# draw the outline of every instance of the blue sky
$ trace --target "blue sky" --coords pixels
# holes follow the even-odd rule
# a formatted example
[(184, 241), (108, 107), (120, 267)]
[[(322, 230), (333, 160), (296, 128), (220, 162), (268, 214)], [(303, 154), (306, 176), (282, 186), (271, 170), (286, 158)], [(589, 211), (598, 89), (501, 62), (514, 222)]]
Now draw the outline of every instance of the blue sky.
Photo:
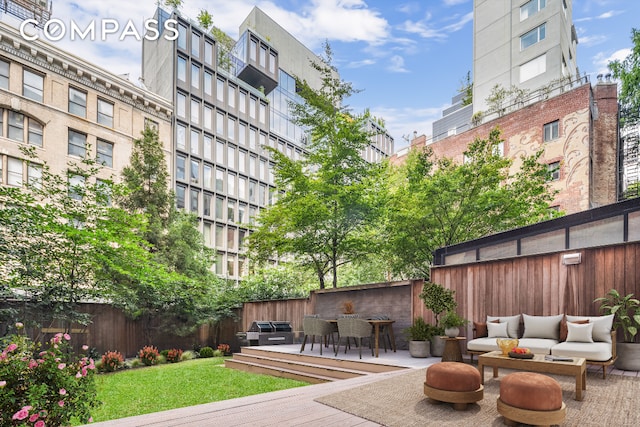
[[(420, 1), (384, 0), (296, 0), (274, 1), (222, 0), (185, 0), (181, 12), (195, 19), (201, 9), (206, 9), (213, 15), (214, 24), (236, 39), (238, 35), (238, 27), (254, 5), (259, 7), (293, 35), (314, 51), (320, 53), (325, 40), (329, 41), (334, 53), (334, 61), (343, 79), (363, 91), (348, 100), (348, 104), (358, 113), (369, 107), (373, 114), (384, 119), (398, 149), (408, 145), (402, 135), (421, 134), (430, 135), (432, 123), (450, 103), (472, 65), (473, 0), (424, 0)], [(589, 74), (593, 83), (597, 74), (607, 72), (606, 64), (613, 58), (623, 58), (630, 52), (632, 27), (640, 28), (640, 0), (573, 0), (573, 16), (579, 40), (577, 56), (580, 72)], [(67, 23), (71, 19), (82, 27), (92, 20), (116, 19), (123, 25), (130, 19), (141, 27), (144, 20), (151, 17), (155, 9), (155, 1), (133, 2), (126, 0), (85, 0), (81, 1), (53, 0), (53, 16)], [(133, 81), (140, 76), (141, 43), (131, 36), (122, 41), (112, 36), (105, 41), (63, 40), (56, 42), (58, 46), (117, 74), (128, 73)]]

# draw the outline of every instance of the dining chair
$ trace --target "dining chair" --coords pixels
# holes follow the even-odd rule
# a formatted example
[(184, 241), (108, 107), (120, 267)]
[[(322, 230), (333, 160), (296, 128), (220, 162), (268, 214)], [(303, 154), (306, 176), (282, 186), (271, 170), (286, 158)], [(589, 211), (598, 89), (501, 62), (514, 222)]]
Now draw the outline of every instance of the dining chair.
[(323, 340), (327, 346), (329, 339), (332, 343), (334, 351), (335, 351), (334, 325), (333, 325), (325, 320), (314, 317), (305, 317), (303, 320), (303, 328), (304, 336), (300, 352), (304, 350), (308, 335), (311, 336), (311, 350), (312, 352), (315, 341), (315, 336), (319, 337), (320, 352), (321, 356), (323, 352)]
[[(350, 337), (357, 339), (360, 359), (362, 358), (362, 338), (368, 338), (370, 344), (372, 356), (374, 355), (373, 347), (371, 346), (372, 326), (367, 320), (356, 318), (338, 318), (337, 321), (339, 338), (337, 348), (335, 351), (335, 355), (337, 356), (340, 346), (341, 341), (343, 337), (347, 338), (347, 344)], [(345, 345), (345, 355), (347, 350), (347, 345)]]

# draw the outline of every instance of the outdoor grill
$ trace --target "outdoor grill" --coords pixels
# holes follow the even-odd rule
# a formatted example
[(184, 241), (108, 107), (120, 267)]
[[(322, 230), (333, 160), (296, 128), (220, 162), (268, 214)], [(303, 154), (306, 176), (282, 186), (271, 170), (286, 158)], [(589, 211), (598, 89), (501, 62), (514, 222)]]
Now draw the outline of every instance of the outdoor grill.
[(282, 321), (253, 321), (246, 335), (249, 345), (266, 345), (289, 344), (293, 344), (293, 337), (292, 328), (290, 322)]

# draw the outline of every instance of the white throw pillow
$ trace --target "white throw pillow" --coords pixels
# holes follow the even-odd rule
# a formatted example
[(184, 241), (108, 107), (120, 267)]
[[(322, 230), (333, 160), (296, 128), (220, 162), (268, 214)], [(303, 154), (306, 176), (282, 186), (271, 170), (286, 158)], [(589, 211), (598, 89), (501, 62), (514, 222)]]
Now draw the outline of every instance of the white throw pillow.
[(503, 338), (508, 338), (507, 328), (508, 324), (505, 322), (499, 323), (487, 322), (488, 333), (488, 337)]
[(508, 334), (507, 337), (514, 338), (518, 338), (519, 329), (521, 316), (519, 315), (511, 316), (496, 317), (494, 316), (487, 316), (487, 324), (494, 320), (499, 319), (501, 323), (507, 323), (507, 330)]
[(559, 336), (560, 323), (565, 315), (545, 316), (531, 316), (523, 313), (524, 329), (523, 338), (544, 338), (558, 340)]
[(596, 342), (604, 342), (611, 343), (611, 332), (614, 314), (610, 315), (602, 316), (576, 316), (566, 315), (567, 322), (572, 322), (578, 320), (583, 320), (588, 319), (590, 323), (594, 325), (593, 330), (593, 340)]
[(592, 334), (593, 334), (594, 324), (590, 322), (586, 324), (577, 324), (569, 322), (567, 324), (568, 331), (567, 338), (566, 342), (585, 342), (590, 343), (594, 342)]

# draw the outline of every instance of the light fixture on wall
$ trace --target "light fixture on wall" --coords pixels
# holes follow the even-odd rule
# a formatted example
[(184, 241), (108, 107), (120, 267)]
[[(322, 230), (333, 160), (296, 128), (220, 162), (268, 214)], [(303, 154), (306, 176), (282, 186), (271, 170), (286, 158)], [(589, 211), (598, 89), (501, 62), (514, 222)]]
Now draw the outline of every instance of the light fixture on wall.
[(581, 262), (581, 253), (570, 253), (568, 254), (563, 254), (562, 257), (562, 263), (565, 265), (569, 265), (580, 264)]

